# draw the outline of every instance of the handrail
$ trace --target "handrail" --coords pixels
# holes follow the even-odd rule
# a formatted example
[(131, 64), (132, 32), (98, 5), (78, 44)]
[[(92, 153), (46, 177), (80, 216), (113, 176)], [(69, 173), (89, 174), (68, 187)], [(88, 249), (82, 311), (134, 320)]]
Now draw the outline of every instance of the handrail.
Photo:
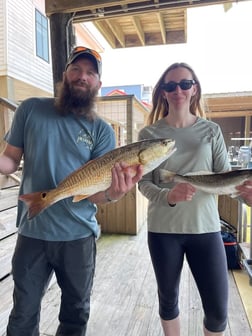
[(0, 97), (0, 104), (3, 105), (9, 109), (12, 109), (10, 110), (15, 111), (17, 108), (18, 106), (19, 105), (7, 98), (1, 97)]

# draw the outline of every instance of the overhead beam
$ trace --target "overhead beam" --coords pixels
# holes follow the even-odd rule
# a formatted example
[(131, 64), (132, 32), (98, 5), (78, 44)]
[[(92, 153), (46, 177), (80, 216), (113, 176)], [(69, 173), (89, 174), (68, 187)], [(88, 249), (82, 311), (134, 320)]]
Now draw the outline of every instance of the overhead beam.
[[(121, 11), (121, 14), (127, 10), (128, 14), (132, 14), (141, 12), (145, 11), (146, 12), (151, 10), (154, 11), (163, 9), (174, 8), (186, 8), (204, 6), (208, 5), (223, 4), (237, 2), (237, 0), (157, 0), (144, 1), (140, 0), (128, 0), (122, 1), (100, 0), (96, 1), (90, 0), (45, 0), (45, 6), (46, 14), (49, 16), (54, 13), (77, 13), (87, 11), (94, 11), (95, 9), (99, 9), (110, 10)], [(250, 1), (248, 0), (240, 0), (240, 2), (245, 1)]]
[(207, 118), (222, 118), (239, 117), (252, 116), (252, 112), (251, 110), (249, 111), (234, 110), (230, 111), (221, 112), (223, 111), (210, 112), (207, 112), (206, 115)]
[(137, 16), (133, 16), (132, 19), (133, 25), (135, 26), (136, 32), (140, 41), (141, 45), (144, 46), (145, 44), (145, 37), (144, 32), (141, 25), (140, 18)]
[(102, 21), (94, 21), (93, 23), (94, 25), (103, 36), (106, 36), (106, 39), (108, 43), (109, 43), (112, 48), (116, 48), (116, 42), (115, 37), (108, 26), (106, 22), (104, 20)]
[(124, 46), (125, 48), (125, 40), (124, 35), (120, 27), (118, 26), (120, 25), (115, 25), (110, 22), (109, 20), (105, 20), (105, 21), (111, 30), (114, 34), (116, 38), (123, 48)]
[(142, 0), (128, 0), (124, 1), (99, 0), (94, 1), (92, 0), (70, 0), (72, 1), (66, 0), (47, 0), (45, 1), (45, 5), (46, 15), (50, 15), (54, 13), (71, 13), (78, 12), (89, 9), (90, 10), (98, 8), (110, 7), (115, 6), (120, 6), (123, 8), (129, 4), (131, 3), (135, 3), (142, 2)]
[(157, 12), (157, 16), (160, 28), (161, 37), (162, 37), (163, 44), (166, 44), (166, 31), (164, 21), (161, 13), (159, 12)]

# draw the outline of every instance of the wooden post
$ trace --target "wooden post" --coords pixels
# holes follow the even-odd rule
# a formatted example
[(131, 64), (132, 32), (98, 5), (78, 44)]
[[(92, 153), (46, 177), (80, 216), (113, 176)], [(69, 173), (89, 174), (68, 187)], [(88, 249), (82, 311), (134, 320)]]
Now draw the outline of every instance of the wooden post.
[(57, 13), (50, 16), (50, 24), (51, 44), (52, 66), (53, 77), (54, 89), (55, 96), (56, 94), (57, 83), (62, 82), (62, 75), (65, 69), (66, 62), (71, 49), (74, 44), (74, 38), (72, 32), (72, 14), (61, 13)]
[[(245, 116), (245, 126), (244, 137), (246, 138), (250, 138), (250, 134), (251, 122), (251, 116)], [(252, 140), (245, 140), (244, 143), (245, 146), (249, 146), (251, 141)]]
[(127, 113), (126, 117), (127, 127), (127, 144), (129, 144), (133, 142), (133, 95), (131, 95), (127, 98), (126, 102), (127, 106)]

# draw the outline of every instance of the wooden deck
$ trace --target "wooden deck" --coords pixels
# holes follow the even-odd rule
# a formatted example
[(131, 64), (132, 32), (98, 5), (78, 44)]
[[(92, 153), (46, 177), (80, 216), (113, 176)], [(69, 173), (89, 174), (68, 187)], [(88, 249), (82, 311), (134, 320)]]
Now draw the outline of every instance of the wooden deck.
[[(88, 329), (87, 336), (163, 336), (159, 319), (156, 286), (146, 241), (146, 227), (144, 226), (137, 236), (128, 235), (103, 234), (97, 242), (97, 263), (91, 302), (91, 314)], [(181, 322), (181, 336), (202, 336), (202, 312), (201, 303), (192, 277), (188, 267), (185, 262), (181, 281), (180, 296)], [(10, 272), (10, 262), (15, 242), (16, 234), (8, 223), (10, 235), (0, 241), (0, 267), (1, 271), (0, 292), (0, 336), (4, 336), (9, 313), (12, 305), (12, 294), (13, 284)], [(250, 325), (238, 290), (232, 272), (229, 273), (230, 287), (229, 318), (226, 336), (252, 336)], [(57, 318), (60, 299), (60, 290), (54, 281), (48, 290), (43, 300), (40, 326), (41, 336), (53, 336), (57, 327)], [(13, 221), (15, 214), (15, 207), (6, 215), (0, 214), (0, 231), (4, 231), (4, 220)]]

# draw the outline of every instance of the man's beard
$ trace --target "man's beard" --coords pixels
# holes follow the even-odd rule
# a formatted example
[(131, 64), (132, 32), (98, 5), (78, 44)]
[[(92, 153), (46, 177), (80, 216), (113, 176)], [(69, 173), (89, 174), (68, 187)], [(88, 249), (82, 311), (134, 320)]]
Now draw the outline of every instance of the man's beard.
[(91, 89), (87, 84), (82, 84), (85, 85), (86, 91), (77, 88), (70, 84), (66, 80), (58, 85), (58, 92), (57, 97), (55, 100), (55, 105), (60, 115), (64, 116), (68, 115), (72, 113), (79, 116), (85, 116), (87, 119), (92, 120), (96, 117), (95, 107), (96, 97), (98, 93), (98, 88)]

